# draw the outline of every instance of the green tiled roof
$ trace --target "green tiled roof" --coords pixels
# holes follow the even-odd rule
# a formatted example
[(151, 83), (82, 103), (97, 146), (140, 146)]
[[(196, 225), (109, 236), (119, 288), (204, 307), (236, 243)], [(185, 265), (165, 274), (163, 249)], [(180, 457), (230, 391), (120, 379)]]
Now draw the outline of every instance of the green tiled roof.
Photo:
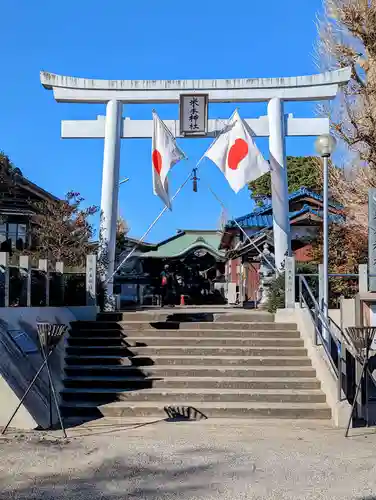
[(201, 231), (188, 230), (184, 231), (181, 231), (173, 237), (158, 244), (156, 250), (145, 252), (140, 257), (155, 258), (175, 258), (183, 256), (190, 252), (200, 248), (205, 249), (211, 254), (218, 258), (225, 258), (225, 253), (217, 248), (219, 247), (222, 235), (219, 231)]

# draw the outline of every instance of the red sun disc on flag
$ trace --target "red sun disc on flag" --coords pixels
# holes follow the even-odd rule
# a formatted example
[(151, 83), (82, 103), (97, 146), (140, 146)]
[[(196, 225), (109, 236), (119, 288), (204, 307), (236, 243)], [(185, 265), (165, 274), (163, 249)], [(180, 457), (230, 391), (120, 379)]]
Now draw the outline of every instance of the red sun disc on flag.
[(240, 163), (248, 154), (249, 149), (246, 141), (240, 138), (235, 140), (235, 143), (231, 147), (228, 156), (228, 167), (232, 170), (237, 170)]
[(159, 151), (158, 150), (154, 150), (152, 154), (152, 161), (154, 168), (158, 174), (159, 176), (162, 169), (162, 157)]

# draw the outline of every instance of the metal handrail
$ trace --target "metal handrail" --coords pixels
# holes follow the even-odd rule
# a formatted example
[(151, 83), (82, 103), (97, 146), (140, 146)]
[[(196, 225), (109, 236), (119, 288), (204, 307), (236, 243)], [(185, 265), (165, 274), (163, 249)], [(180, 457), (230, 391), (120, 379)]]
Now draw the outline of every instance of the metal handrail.
[[(340, 379), (341, 365), (340, 344), (337, 338), (332, 334), (329, 323), (323, 313), (304, 276), (299, 276), (299, 301), (300, 307), (304, 303), (308, 310), (312, 311), (303, 295), (303, 285), (304, 285), (313, 303), (315, 312), (314, 315), (315, 339), (315, 345), (319, 345), (317, 339), (319, 338), (330, 363), (338, 379)], [(338, 364), (335, 363), (331, 355), (327, 342), (322, 335), (321, 330), (318, 325), (318, 320), (319, 320), (334, 342), (337, 347), (338, 357)]]
[(347, 347), (351, 349), (355, 349), (352, 341), (345, 331), (337, 324), (335, 320), (333, 320), (329, 315), (328, 319), (329, 323), (334, 325), (335, 327), (339, 332), (347, 345)]
[[(331, 273), (327, 276), (331, 277), (335, 277), (354, 278), (358, 278), (359, 276), (359, 274), (355, 273), (347, 273), (349, 274), (343, 273)], [(297, 276), (310, 277), (317, 277), (320, 275), (317, 273), (297, 273)], [(368, 276), (371, 277), (376, 277), (376, 275), (369, 274)]]

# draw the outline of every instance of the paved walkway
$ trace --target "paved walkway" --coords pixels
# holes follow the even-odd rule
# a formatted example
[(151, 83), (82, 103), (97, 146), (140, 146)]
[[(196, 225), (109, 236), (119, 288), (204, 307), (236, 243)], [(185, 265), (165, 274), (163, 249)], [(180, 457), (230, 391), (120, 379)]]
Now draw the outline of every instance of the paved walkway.
[(1, 458), (0, 483), (0, 499), (110, 500), (127, 499), (231, 500), (250, 499), (329, 499), (333, 500), (376, 499), (376, 430), (361, 430), (346, 441), (342, 432), (315, 422), (298, 424), (294, 423), (223, 421), (213, 421), (190, 423), (159, 423), (121, 428), (102, 421), (70, 431), (70, 439), (66, 444), (57, 439), (57, 434), (10, 434), (4, 439), (0, 439)]

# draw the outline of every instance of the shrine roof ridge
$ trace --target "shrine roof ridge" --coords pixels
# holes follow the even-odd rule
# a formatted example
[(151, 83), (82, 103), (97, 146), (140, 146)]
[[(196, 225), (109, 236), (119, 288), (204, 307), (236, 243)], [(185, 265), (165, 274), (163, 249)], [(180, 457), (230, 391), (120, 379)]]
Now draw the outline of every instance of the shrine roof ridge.
[[(289, 201), (293, 200), (302, 196), (308, 196), (318, 201), (323, 201), (323, 197), (319, 194), (312, 191), (305, 187), (302, 187), (297, 190), (289, 194)], [(272, 208), (272, 204), (270, 201), (261, 207), (256, 208), (251, 212), (243, 216), (234, 219), (238, 222), (240, 222), (251, 217), (258, 215), (262, 215), (268, 211)], [(329, 205), (332, 207), (340, 210), (343, 209), (343, 206), (335, 202), (329, 201)]]
[(265, 89), (295, 87), (319, 86), (337, 84), (344, 84), (348, 82), (351, 76), (351, 68), (348, 67), (313, 75), (286, 77), (268, 78), (245, 78), (223, 79), (195, 79), (173, 80), (113, 80), (82, 78), (70, 76), (59, 75), (45, 71), (40, 71), (40, 80), (43, 86), (47, 89), (52, 89), (56, 87), (71, 89), (89, 90), (107, 90), (111, 91), (122, 90), (165, 90), (196, 91), (231, 89)]
[[(272, 229), (273, 225), (273, 215), (260, 215), (253, 213), (251, 213), (246, 216), (236, 219), (237, 223), (243, 227), (263, 227), (259, 231), (252, 235), (252, 238), (264, 231), (268, 229)], [(319, 211), (306, 204), (298, 211), (289, 212), (289, 220), (293, 219), (297, 217), (306, 213), (310, 213), (319, 217), (322, 217), (322, 211)], [(339, 223), (344, 222), (344, 216), (340, 214), (329, 213), (329, 220), (332, 222)], [(234, 221), (229, 221), (226, 227), (231, 228), (236, 228), (237, 226)]]

